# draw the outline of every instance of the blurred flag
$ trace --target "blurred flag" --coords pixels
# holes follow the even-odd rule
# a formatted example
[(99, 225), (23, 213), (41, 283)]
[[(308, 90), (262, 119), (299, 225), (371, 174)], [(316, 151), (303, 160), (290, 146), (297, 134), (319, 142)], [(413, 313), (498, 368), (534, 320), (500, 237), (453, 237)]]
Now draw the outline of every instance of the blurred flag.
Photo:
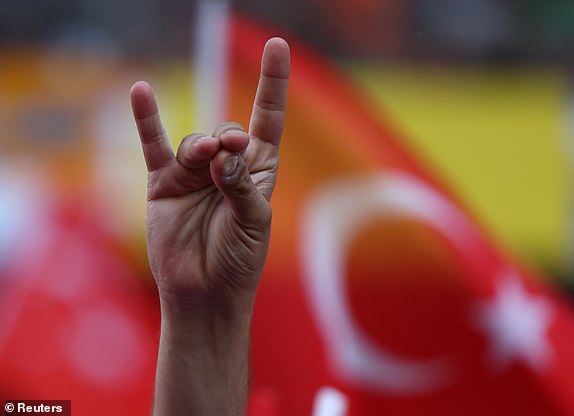
[[(274, 217), (271, 247), (257, 302), (253, 328), (253, 415), (449, 415), (507, 415), (565, 415), (574, 413), (574, 310), (560, 294), (548, 288), (534, 272), (498, 247), (465, 208), (410, 150), (390, 121), (374, 115), (374, 105), (327, 62), (291, 38), (292, 68), (285, 135), (282, 142), (280, 175), (273, 199)], [(231, 119), (247, 123), (256, 84), (260, 54), (265, 40), (274, 32), (237, 18), (232, 23)]]
[[(127, 111), (124, 117), (117, 117), (116, 92), (128, 109), (127, 66), (117, 67), (112, 63), (89, 55), (73, 56), (63, 53), (22, 50), (3, 54), (0, 67), (0, 119), (2, 148), (0, 178), (0, 349), (0, 399), (37, 399), (71, 400), (74, 415), (113, 415), (150, 414), (159, 325), (157, 295), (143, 283), (141, 268), (133, 259), (135, 250), (125, 242), (132, 240), (126, 231), (130, 222), (114, 205), (123, 205), (143, 229), (144, 169), (132, 169), (133, 154), (141, 160), (132, 122)], [(141, 180), (142, 188), (127, 185), (131, 172), (135, 172)], [(138, 234), (138, 245), (143, 247), (143, 231)], [(133, 153), (125, 137), (132, 137)], [(125, 134), (125, 122), (133, 134)], [(132, 200), (141, 210), (133, 209)], [(147, 263), (142, 254), (141, 264)], [(141, 193), (139, 202), (134, 196)]]
[[(536, 274), (496, 246), (463, 206), (409, 149), (391, 123), (375, 113), (367, 98), (321, 58), (292, 39), (293, 67), (279, 181), (273, 200), (274, 216), (271, 248), (256, 307), (253, 329), (253, 363), (251, 416), (332, 415), (507, 415), (566, 415), (574, 413), (574, 322), (572, 306), (539, 280)], [(0, 393), (4, 398), (71, 399), (75, 414), (147, 414), (150, 409), (157, 343), (158, 309), (154, 291), (148, 292), (136, 281), (137, 273), (106, 228), (89, 214), (98, 203), (88, 188), (76, 201), (36, 206), (34, 226), (23, 226), (27, 239), (2, 238), (2, 249), (13, 254), (2, 258), (0, 305)], [(247, 124), (256, 85), (261, 50), (271, 31), (234, 17), (231, 27), (230, 86), (230, 118)], [(78, 118), (63, 109), (53, 132)], [(20, 121), (32, 138), (45, 128), (8, 115)], [(71, 181), (73, 190), (78, 175), (62, 168), (54, 176)], [(83, 173), (86, 162), (70, 154), (75, 173)], [(1, 212), (16, 214), (19, 209), (0, 206)], [(21, 226), (26, 216), (16, 216)]]
[(0, 396), (4, 399), (37, 399), (71, 400), (73, 413), (84, 415), (108, 415), (150, 414), (157, 346), (158, 308), (155, 294), (145, 290), (138, 281), (132, 266), (125, 260), (113, 239), (78, 206), (53, 207), (44, 206), (44, 215), (36, 221), (33, 239), (27, 238), (25, 247), (20, 247), (16, 255), (3, 271), (4, 279), (0, 296), (2, 311), (0, 318)]

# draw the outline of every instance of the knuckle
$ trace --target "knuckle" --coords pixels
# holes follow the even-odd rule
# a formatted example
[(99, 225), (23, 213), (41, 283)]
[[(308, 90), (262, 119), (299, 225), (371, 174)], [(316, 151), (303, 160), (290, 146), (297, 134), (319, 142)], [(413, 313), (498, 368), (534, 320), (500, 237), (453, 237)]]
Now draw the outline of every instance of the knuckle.
[(183, 138), (178, 148), (176, 158), (182, 165), (186, 166), (190, 166), (196, 162), (196, 158), (194, 154), (194, 145), (202, 138), (206, 135), (199, 133), (193, 133)]

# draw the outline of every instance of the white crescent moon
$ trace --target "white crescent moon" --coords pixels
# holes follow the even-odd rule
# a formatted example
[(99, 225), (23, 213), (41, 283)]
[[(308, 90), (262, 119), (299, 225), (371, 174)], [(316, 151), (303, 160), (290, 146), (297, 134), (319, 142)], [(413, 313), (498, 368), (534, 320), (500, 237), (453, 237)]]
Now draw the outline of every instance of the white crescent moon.
[(388, 174), (357, 178), (344, 178), (325, 185), (313, 194), (303, 209), (301, 256), (303, 265), (305, 286), (312, 313), (321, 333), (332, 371), (344, 382), (367, 390), (384, 391), (400, 394), (424, 393), (442, 388), (454, 378), (454, 366), (445, 357), (424, 361), (418, 361), (390, 352), (373, 342), (355, 321), (350, 310), (345, 289), (344, 266), (349, 245), (357, 231), (373, 220), (389, 217), (413, 218), (431, 226), (444, 235), (466, 258), (472, 250), (471, 246), (479, 240), (479, 234), (470, 221), (451, 203), (428, 185), (417, 179), (400, 173)]

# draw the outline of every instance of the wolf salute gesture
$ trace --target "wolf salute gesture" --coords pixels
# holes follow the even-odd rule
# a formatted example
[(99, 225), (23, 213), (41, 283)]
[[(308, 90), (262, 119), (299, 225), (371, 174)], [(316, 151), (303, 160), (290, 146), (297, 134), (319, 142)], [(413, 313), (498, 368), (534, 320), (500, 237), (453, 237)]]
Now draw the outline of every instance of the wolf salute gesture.
[(162, 317), (154, 409), (154, 415), (244, 415), (248, 384), (249, 331), (255, 291), (264, 265), (269, 239), (271, 212), (269, 201), (274, 188), (279, 160), (279, 144), (284, 124), (289, 66), (289, 47), (283, 39), (273, 38), (268, 41), (263, 52), (260, 76), (248, 132), (235, 123), (223, 123), (216, 128), (212, 135), (192, 134), (184, 138), (175, 155), (161, 122), (154, 94), (150, 86), (144, 82), (135, 83), (131, 91), (131, 101), (148, 171), (147, 243), (150, 266), (159, 291)]

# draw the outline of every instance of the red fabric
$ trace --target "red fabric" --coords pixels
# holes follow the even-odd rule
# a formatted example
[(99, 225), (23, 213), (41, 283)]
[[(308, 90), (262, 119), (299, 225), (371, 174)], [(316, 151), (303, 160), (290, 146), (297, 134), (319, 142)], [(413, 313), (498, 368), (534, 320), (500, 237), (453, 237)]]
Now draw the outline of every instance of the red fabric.
[(1, 293), (2, 316), (0, 320), (0, 392), (4, 399), (36, 399), (71, 400), (73, 413), (84, 415), (137, 415), (150, 414), (158, 335), (158, 307), (155, 293), (142, 287), (129, 263), (118, 254), (113, 241), (97, 223), (82, 213), (81, 207), (69, 206), (62, 211), (46, 208), (47, 213), (14, 260), (5, 275)]
[[(258, 296), (253, 327), (253, 391), (272, 391), (276, 416), (311, 415), (317, 394), (323, 387), (333, 387), (349, 401), (345, 415), (508, 415), (574, 415), (574, 318), (571, 305), (543, 282), (539, 275), (501, 250), (466, 209), (406, 144), (388, 116), (375, 114), (369, 100), (329, 63), (300, 42), (287, 36), (292, 50), (292, 67), (285, 134), (282, 142), (280, 175), (273, 199), (274, 219), (270, 252)], [(413, 364), (437, 360), (437, 367), (430, 371), (415, 372), (414, 382), (385, 381), (386, 387), (360, 380), (341, 369), (341, 359), (333, 345), (352, 351), (357, 340), (345, 340), (344, 319), (348, 318), (379, 354)], [(233, 21), (231, 118), (247, 124), (257, 77), (260, 54), (266, 38), (277, 34), (272, 30), (238, 18)], [(335, 276), (322, 277), (322, 271), (331, 269), (343, 276), (342, 291), (347, 315), (339, 313), (323, 299), (332, 295), (327, 287)], [(417, 375), (432, 375), (426, 388), (417, 387)], [(314, 291), (309, 288), (321, 277), (326, 287)], [(343, 247), (342, 251), (330, 254), (329, 247)], [(364, 348), (353, 350), (366, 356)], [(253, 410), (252, 416), (267, 414)], [(340, 224), (350, 223), (348, 231)]]
[[(317, 394), (329, 386), (346, 399), (344, 415), (508, 415), (574, 415), (574, 321), (571, 306), (529, 269), (499, 248), (464, 207), (415, 155), (389, 119), (373, 113), (367, 98), (325, 60), (291, 38), (293, 69), (279, 179), (273, 199), (274, 217), (271, 246), (256, 305), (253, 332), (251, 416), (310, 415), (322, 405)], [(82, 207), (68, 207), (64, 214), (48, 210), (43, 221), (4, 276), (0, 301), (0, 392), (8, 398), (71, 399), (73, 412), (81, 415), (148, 414), (152, 396), (158, 323), (156, 294), (138, 285), (131, 265), (119, 255), (112, 240), (97, 223), (81, 215)], [(236, 18), (232, 28), (232, 88), (230, 118), (247, 124), (256, 83), (261, 49), (272, 31)], [(375, 351), (374, 356), (412, 364), (437, 361), (430, 371), (413, 371), (415, 377), (405, 376), (404, 365), (378, 372), (379, 360), (364, 360), (369, 353), (360, 342), (367, 342)], [(331, 305), (331, 280), (323, 280), (324, 290), (311, 289), (331, 269), (340, 274), (346, 314)], [(353, 373), (356, 362), (373, 363), (370, 383)], [(341, 365), (341, 352), (333, 346), (360, 354), (355, 363)], [(342, 330), (350, 319), (363, 340)], [(418, 386), (418, 375), (431, 375), (425, 386)]]

